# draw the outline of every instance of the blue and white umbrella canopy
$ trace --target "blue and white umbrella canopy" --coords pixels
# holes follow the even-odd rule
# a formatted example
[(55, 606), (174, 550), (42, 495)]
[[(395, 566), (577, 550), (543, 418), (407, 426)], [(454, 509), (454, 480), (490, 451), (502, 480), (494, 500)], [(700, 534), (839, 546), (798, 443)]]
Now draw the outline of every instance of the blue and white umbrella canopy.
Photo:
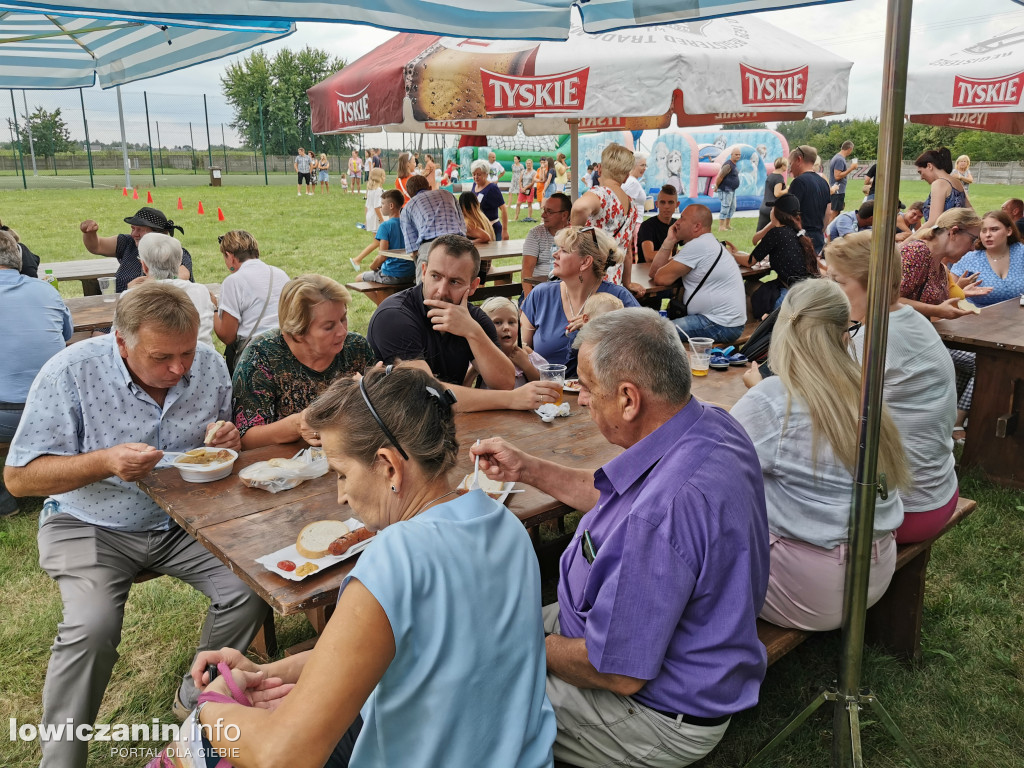
[[(171, 9), (161, 0), (102, 0), (102, 12), (124, 19), (147, 20), (187, 19), (204, 24), (223, 23), (235, 26), (262, 26), (270, 19), (325, 22), (330, 21), (367, 24), (391, 30), (484, 38), (506, 38), (532, 40), (565, 40), (568, 36), (574, 8), (579, 12), (585, 32), (599, 33), (631, 27), (681, 22), (827, 3), (846, 0), (503, 0), (489, 3), (478, 0), (267, 0), (222, 0), (218, 4), (205, 0), (176, 0)], [(14, 0), (3, 5), (89, 15), (94, 12), (95, 0), (64, 0), (60, 2)]]
[(129, 20), (98, 16), (70, 16), (24, 11), (0, 2), (0, 88), (55, 89), (93, 86), (97, 81), (103, 89), (159, 75), (238, 52), (294, 33), (294, 24), (284, 21), (264, 23), (258, 29), (233, 27), (221, 20), (212, 28), (181, 20), (160, 22)]

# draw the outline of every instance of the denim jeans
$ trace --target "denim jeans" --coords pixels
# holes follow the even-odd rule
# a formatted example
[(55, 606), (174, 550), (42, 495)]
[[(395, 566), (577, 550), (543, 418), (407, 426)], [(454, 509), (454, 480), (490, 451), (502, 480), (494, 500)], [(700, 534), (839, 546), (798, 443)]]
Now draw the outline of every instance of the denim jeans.
[(744, 329), (744, 325), (730, 327), (722, 326), (709, 320), (705, 315), (689, 315), (672, 321), (676, 325), (685, 346), (686, 340), (682, 333), (690, 337), (708, 337), (714, 339), (717, 344), (732, 344), (740, 337)]
[(731, 219), (734, 215), (736, 211), (735, 190), (729, 190), (717, 189), (717, 196), (721, 203), (720, 216), (720, 220), (724, 220)]

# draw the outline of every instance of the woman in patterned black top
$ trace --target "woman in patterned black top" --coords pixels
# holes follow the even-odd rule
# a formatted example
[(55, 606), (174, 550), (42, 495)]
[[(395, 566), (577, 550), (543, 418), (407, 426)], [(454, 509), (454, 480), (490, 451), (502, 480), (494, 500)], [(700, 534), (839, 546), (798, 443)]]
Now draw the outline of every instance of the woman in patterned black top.
[(306, 426), (305, 410), (336, 378), (361, 373), (377, 361), (368, 341), (361, 335), (348, 332), (347, 317), (350, 294), (342, 285), (327, 277), (311, 274), (298, 277), (288, 282), (281, 294), (278, 311), (280, 328), (264, 332), (253, 340), (242, 353), (233, 376), (233, 419), (242, 436), (243, 449), (303, 440), (312, 445), (320, 445), (319, 434)]
[(779, 197), (772, 206), (770, 225), (756, 234), (762, 235), (751, 254), (741, 253), (729, 244), (729, 250), (741, 266), (751, 266), (767, 258), (771, 268), (777, 275), (776, 279), (761, 286), (751, 297), (751, 306), (755, 317), (761, 317), (779, 306), (789, 289), (798, 282), (809, 277), (820, 276), (819, 266), (812, 242), (803, 232), (801, 220), (800, 201), (793, 195), (788, 193)]
[[(143, 207), (134, 216), (123, 219), (131, 227), (131, 234), (121, 234), (109, 237), (100, 237), (98, 233), (99, 225), (93, 220), (83, 221), (80, 226), (85, 248), (92, 254), (117, 258), (119, 263), (115, 278), (117, 294), (125, 291), (133, 280), (144, 277), (138, 254), (138, 243), (145, 234), (155, 232), (173, 236), (175, 229), (183, 234), (183, 228), (165, 217), (157, 208)], [(183, 248), (182, 263), (178, 277), (194, 282), (192, 271), (192, 258), (188, 251)]]

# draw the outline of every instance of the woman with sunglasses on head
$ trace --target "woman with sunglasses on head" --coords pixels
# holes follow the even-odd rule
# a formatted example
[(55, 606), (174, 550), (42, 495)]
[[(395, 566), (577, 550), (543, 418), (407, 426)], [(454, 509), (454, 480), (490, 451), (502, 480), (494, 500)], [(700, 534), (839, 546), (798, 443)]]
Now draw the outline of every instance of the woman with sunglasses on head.
[[(353, 766), (399, 765), (408, 768), (448, 765), (499, 768), (538, 768), (551, 765), (556, 723), (545, 689), (546, 673), (539, 570), (528, 533), (513, 514), (478, 489), (459, 496), (449, 478), (459, 455), (450, 391), (423, 370), (402, 366), (391, 371), (373, 370), (360, 380), (338, 380), (308, 409), (309, 424), (320, 432), (331, 469), (337, 474), (340, 516), (353, 515), (377, 534), (342, 584), (335, 611), (313, 650), (261, 666), (230, 649), (200, 653), (191, 671), (198, 684), (207, 684), (206, 664), (223, 663), (231, 670), (206, 686), (195, 714), (201, 724), (234, 724), (240, 736), (236, 741), (214, 740), (213, 747), (234, 748), (230, 762), (237, 767), (292, 764), (300, 754), (304, 765)], [(217, 728), (213, 736), (233, 734), (235, 729)]]
[[(849, 518), (858, 448), (858, 426), (860, 409), (861, 367), (849, 353), (850, 304), (838, 286), (830, 280), (804, 280), (791, 289), (784, 300), (770, 341), (769, 364), (775, 374), (750, 389), (729, 412), (746, 430), (757, 451), (763, 475), (770, 536), (770, 570), (768, 591), (760, 617), (777, 625), (815, 631), (835, 629), (841, 624), (849, 536)], [(877, 470), (886, 474), (890, 491), (887, 499), (876, 500), (868, 606), (878, 601), (887, 588), (895, 568), (896, 550), (893, 532), (903, 521), (902, 501), (896, 491), (910, 486), (910, 477), (898, 430), (887, 407), (883, 407)]]
[(957, 305), (961, 299), (987, 294), (992, 289), (976, 286), (977, 277), (966, 277), (959, 279), (953, 277), (947, 265), (956, 263), (971, 250), (979, 235), (982, 221), (972, 209), (955, 208), (943, 213), (934, 225), (923, 227), (902, 244), (899, 249), (902, 266), (900, 290), (901, 302), (910, 305), (927, 317), (937, 319), (951, 319), (968, 314), (971, 310), (960, 309)]
[(224, 279), (219, 299), (215, 302), (214, 333), (226, 345), (225, 356), (229, 372), (233, 371), (239, 355), (251, 338), (260, 333), (278, 327), (277, 307), (281, 293), (289, 278), (284, 271), (261, 260), (258, 243), (250, 233), (242, 230), (232, 230), (218, 237), (218, 244), (226, 267), (230, 274)]
[[(924, 226), (900, 247), (902, 270), (900, 289), (901, 303), (909, 305), (930, 319), (952, 319), (969, 314), (974, 310), (961, 308), (958, 304), (966, 298), (974, 299), (992, 292), (992, 286), (978, 286), (979, 274), (966, 274), (959, 277), (950, 272), (948, 265), (958, 262), (973, 246), (979, 237), (982, 221), (972, 209), (955, 208), (942, 213), (935, 226)], [(953, 431), (955, 439), (963, 439), (963, 428), (973, 395), (975, 354), (961, 350), (949, 350), (957, 373), (958, 407), (956, 424)]]
[(980, 249), (971, 251), (950, 267), (950, 271), (960, 279), (977, 279), (976, 284), (990, 289), (987, 294), (976, 294), (970, 299), (976, 306), (985, 306), (1016, 298), (1024, 294), (1024, 244), (1014, 221), (1003, 210), (995, 210), (985, 214), (980, 229)]
[(923, 210), (926, 226), (933, 226), (937, 224), (939, 216), (946, 211), (956, 208), (971, 208), (963, 182), (952, 175), (953, 165), (950, 151), (945, 146), (935, 150), (926, 150), (914, 161), (919, 177), (930, 185), (930, 191)]
[[(955, 511), (958, 498), (958, 487), (953, 454), (953, 432), (957, 410), (956, 377), (952, 358), (931, 323), (911, 307), (901, 304), (898, 293), (901, 273), (899, 261), (893, 259), (885, 369), (884, 400), (902, 437), (914, 486), (899, 490), (904, 506), (904, 521), (896, 533), (897, 544), (927, 540), (939, 532)], [(871, 262), (871, 232), (857, 232), (834, 241), (826, 247), (824, 254), (829, 276), (843, 291), (850, 303), (852, 321), (863, 324), (867, 317), (868, 274)], [(851, 347), (855, 360), (863, 361), (864, 333), (853, 333)]]
[(575, 357), (572, 353), (572, 343), (577, 332), (569, 328), (581, 318), (584, 304), (594, 293), (605, 292), (617, 296), (627, 308), (640, 305), (629, 291), (604, 279), (608, 267), (622, 259), (624, 255), (615, 242), (603, 231), (594, 227), (571, 226), (559, 231), (554, 237), (556, 248), (552, 273), (558, 280), (539, 284), (532, 289), (521, 307), (520, 331), (523, 344), (532, 348), (550, 363), (571, 365), (568, 376), (575, 376)]
[(319, 434), (307, 426), (306, 409), (335, 379), (360, 374), (378, 361), (366, 337), (348, 331), (348, 309), (351, 298), (347, 289), (332, 279), (309, 273), (289, 281), (282, 292), (277, 313), (281, 326), (256, 336), (241, 355), (233, 379), (232, 409), (235, 423), (241, 435), (243, 449), (303, 440), (312, 445), (320, 445)]

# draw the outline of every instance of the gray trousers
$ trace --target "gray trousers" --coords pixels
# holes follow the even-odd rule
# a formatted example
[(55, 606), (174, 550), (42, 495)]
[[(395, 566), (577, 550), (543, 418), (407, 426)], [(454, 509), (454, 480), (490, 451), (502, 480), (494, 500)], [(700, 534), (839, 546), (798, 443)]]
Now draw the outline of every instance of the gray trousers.
[[(579, 688), (549, 673), (547, 677), (546, 691), (556, 715), (557, 729), (553, 750), (555, 760), (586, 768), (604, 768), (608, 766), (625, 766), (657, 768), (678, 768), (692, 764), (707, 755), (721, 740), (730, 722), (708, 728), (680, 722), (646, 707), (629, 698), (607, 690)], [(559, 628), (557, 603), (543, 607), (544, 629), (546, 633), (557, 633)]]
[[(179, 578), (212, 599), (201, 633), (199, 651), (229, 646), (245, 652), (264, 620), (268, 606), (210, 552), (178, 526), (166, 532), (120, 532), (85, 523), (65, 513), (46, 518), (38, 534), (40, 565), (59, 585), (64, 611), (51, 652), (43, 692), (43, 723), (62, 724), (70, 718), (76, 725), (94, 723), (113, 667), (118, 658), (125, 603), (135, 575), (146, 569)], [(61, 740), (42, 744), (42, 766), (49, 768), (85, 768), (89, 742)], [(185, 706), (195, 707), (199, 693), (187, 672), (178, 691)]]

